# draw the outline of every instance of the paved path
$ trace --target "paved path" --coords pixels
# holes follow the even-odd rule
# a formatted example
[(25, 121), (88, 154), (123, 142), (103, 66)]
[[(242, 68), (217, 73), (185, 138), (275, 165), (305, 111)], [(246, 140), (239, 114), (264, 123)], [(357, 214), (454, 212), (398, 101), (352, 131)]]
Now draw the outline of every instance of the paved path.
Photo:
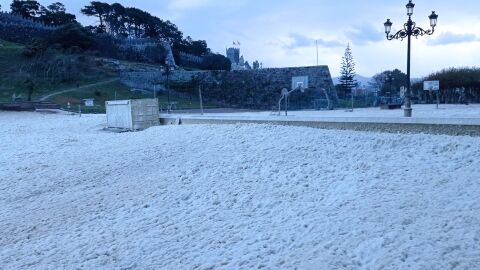
[(84, 85), (79, 87), (76, 87), (60, 91), (55, 92), (41, 97), (39, 100), (40, 101), (45, 101), (50, 98), (57, 95), (76, 91), (80, 89), (89, 88), (89, 87), (102, 85), (117, 81), (120, 79), (118, 78), (114, 78), (116, 79), (111, 79), (91, 84)]
[(397, 133), (420, 133), (450, 135), (464, 135), (480, 137), (480, 118), (397, 118), (339, 117), (324, 117), (320, 118), (304, 117), (297, 117), (291, 116), (287, 117), (277, 116), (242, 116), (234, 115), (230, 116), (210, 114), (205, 116), (195, 115), (176, 115), (172, 114), (168, 115), (163, 114), (159, 116), (162, 125), (179, 124), (235, 124), (239, 123), (260, 124), (267, 124), (291, 126), (301, 126), (324, 129), (332, 129)]

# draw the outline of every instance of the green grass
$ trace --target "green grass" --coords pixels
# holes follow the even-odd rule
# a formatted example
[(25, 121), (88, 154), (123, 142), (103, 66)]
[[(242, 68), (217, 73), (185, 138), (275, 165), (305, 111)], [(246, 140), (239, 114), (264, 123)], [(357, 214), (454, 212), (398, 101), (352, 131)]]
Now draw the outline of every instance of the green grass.
[(17, 77), (18, 72), (21, 66), (28, 62), (22, 57), (21, 53), (23, 49), (23, 46), (13, 43), (0, 40), (0, 43), (5, 46), (0, 46), (0, 101), (9, 101), (14, 93), (27, 92), (19, 89), (19, 83)]
[[(25, 99), (27, 98), (28, 92), (22, 80), (17, 80), (14, 75), (10, 75), (12, 76), (6, 78), (0, 79), (0, 102), (10, 102), (13, 94), (20, 95)], [(38, 85), (35, 90), (32, 96), (32, 100), (37, 100), (42, 97), (50, 93), (64, 90), (74, 88), (76, 87), (77, 81), (75, 82), (64, 82), (53, 85), (45, 84)], [(91, 78), (85, 77), (79, 80), (78, 81), (79, 85), (83, 85), (96, 83), (115, 78), (115, 77), (92, 76)]]
[[(105, 101), (114, 100), (136, 99), (145, 98), (153, 98), (153, 93), (135, 92), (130, 91), (130, 88), (117, 81), (97, 86), (82, 88), (77, 91), (70, 92), (52, 96), (49, 100), (59, 104), (62, 108), (67, 109), (68, 103), (70, 103), (70, 110), (74, 111), (78, 111), (80, 105), (82, 112), (89, 113), (105, 113)], [(177, 102), (177, 109), (190, 109), (199, 108), (198, 98), (192, 97), (192, 99), (186, 98), (180, 98), (172, 97), (171, 102)], [(157, 96), (160, 107), (166, 109), (168, 102), (168, 96), (165, 94)], [(93, 107), (85, 107), (83, 99), (87, 99), (88, 98), (93, 98), (95, 106)], [(208, 103), (205, 107), (209, 107)]]
[[(65, 108), (70, 102), (70, 109), (77, 111), (80, 104), (82, 110), (93, 113), (105, 113), (105, 101), (110, 100), (132, 99), (147, 98), (153, 98), (153, 94), (141, 92), (137, 93), (130, 91), (130, 88), (117, 81), (111, 83), (82, 88), (75, 91), (52, 96), (49, 100), (54, 102)], [(24, 77), (20, 76), (19, 72), (23, 66), (28, 64), (30, 60), (22, 55), (23, 45), (13, 43), (0, 40), (0, 43), (4, 46), (0, 46), (0, 102), (10, 102), (13, 94), (20, 95), (25, 99), (28, 97), (28, 91), (24, 81)], [(79, 75), (77, 80), (57, 83), (53, 84), (45, 83), (37, 83), (31, 99), (36, 100), (48, 94), (69, 89), (75, 89), (78, 83), (81, 87), (87, 85), (108, 80), (117, 78), (117, 74), (103, 67), (93, 66), (88, 70)], [(181, 98), (171, 97), (171, 102), (177, 102), (177, 109), (188, 109), (199, 108), (199, 104), (198, 97), (194, 95), (190, 98)], [(166, 94), (158, 96), (160, 107), (167, 108), (168, 98)], [(85, 109), (83, 99), (92, 98), (95, 100), (95, 107)], [(157, 67), (155, 66), (142, 63), (126, 62), (124, 63), (143, 67), (149, 69)], [(206, 108), (211, 106), (205, 104)]]
[[(20, 95), (26, 99), (28, 95), (28, 90), (25, 84), (25, 77), (20, 74), (23, 66), (29, 65), (30, 59), (22, 55), (24, 47), (23, 45), (13, 43), (0, 40), (0, 43), (4, 46), (0, 46), (0, 102), (10, 102), (13, 94)], [(81, 85), (89, 84), (105, 80), (118, 76), (110, 70), (100, 67), (93, 66), (89, 69), (81, 73), (76, 80), (56, 83), (49, 83), (37, 78), (33, 78), (36, 82), (35, 89), (32, 98), (34, 100), (49, 93), (63, 90), (75, 87), (78, 82)]]
[(95, 103), (99, 105), (104, 105), (104, 102), (108, 100), (115, 100), (115, 91), (117, 94), (117, 99), (131, 98), (135, 95), (124, 85), (117, 81), (106, 84), (82, 88), (76, 91), (61, 94), (50, 97), (49, 100), (54, 102), (62, 106), (66, 106), (69, 102), (72, 105), (76, 105), (83, 104), (83, 99), (91, 98), (95, 98)]
[(23, 45), (11, 42), (2, 40), (0, 40), (0, 44), (1, 44), (0, 48), (7, 49), (23, 49), (24, 46)]

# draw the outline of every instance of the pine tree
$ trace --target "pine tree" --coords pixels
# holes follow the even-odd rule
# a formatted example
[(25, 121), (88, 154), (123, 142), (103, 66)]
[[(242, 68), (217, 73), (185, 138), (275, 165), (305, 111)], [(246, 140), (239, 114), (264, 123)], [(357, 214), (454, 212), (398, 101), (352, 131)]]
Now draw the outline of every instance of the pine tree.
[(93, 16), (98, 17), (100, 21), (100, 25), (97, 29), (97, 31), (101, 33), (105, 32), (106, 28), (106, 27), (104, 23), (107, 16), (112, 9), (112, 7), (107, 3), (105, 3), (97, 1), (92, 1), (90, 4), (81, 9), (81, 13), (82, 13), (87, 16)]
[(356, 87), (358, 84), (356, 80), (355, 79), (356, 74), (355, 69), (355, 64), (350, 46), (349, 44), (348, 44), (343, 57), (342, 58), (340, 84), (341, 83), (346, 98), (348, 94), (352, 93), (352, 89)]

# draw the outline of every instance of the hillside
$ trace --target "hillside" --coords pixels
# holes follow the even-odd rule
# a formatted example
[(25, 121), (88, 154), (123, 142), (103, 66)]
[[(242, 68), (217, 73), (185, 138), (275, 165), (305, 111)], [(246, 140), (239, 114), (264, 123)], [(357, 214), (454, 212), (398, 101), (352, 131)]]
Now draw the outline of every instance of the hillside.
[[(25, 101), (28, 97), (29, 87), (29, 80), (33, 82), (32, 100), (47, 100), (52, 101), (66, 108), (69, 103), (72, 109), (83, 104), (83, 99), (90, 98), (95, 98), (95, 108), (81, 108), (90, 112), (105, 112), (104, 104), (106, 100), (121, 99), (152, 98), (154, 94), (143, 91), (135, 91), (120, 82), (118, 76), (118, 69), (128, 69), (141, 70), (158, 69), (158, 66), (142, 63), (114, 60), (95, 57), (87, 53), (75, 54), (68, 54), (58, 51), (51, 51), (46, 61), (52, 61), (52, 66), (58, 61), (65, 59), (79, 62), (82, 67), (75, 72), (66, 80), (46, 80), (43, 72), (30, 72), (29, 69), (39, 61), (36, 57), (30, 58), (23, 55), (25, 49), (24, 45), (0, 40), (0, 80), (0, 102), (10, 102), (13, 95), (21, 96)], [(179, 108), (199, 108), (197, 96), (190, 97), (192, 98), (178, 97), (173, 98)], [(166, 107), (167, 101), (167, 95), (159, 93), (158, 97), (161, 106)]]
[[(24, 45), (4, 41), (0, 41), (3, 46), (0, 46), (0, 72), (2, 75), (0, 79), (0, 102), (6, 102), (10, 101), (13, 94), (20, 95), (25, 99), (28, 97), (28, 90), (29, 86), (27, 82), (29, 80), (33, 81), (33, 89), (32, 100), (36, 100), (49, 93), (66, 89), (89, 83), (97, 82), (116, 77), (116, 71), (98, 64), (92, 56), (67, 54), (55, 51), (49, 51), (49, 55), (42, 58), (38, 57), (27, 57), (22, 54), (25, 48)], [(61, 61), (75, 61), (82, 62), (83, 65), (81, 70), (77, 70), (65, 78), (51, 76), (47, 79), (44, 73), (40, 70), (34, 69), (38, 62), (43, 60), (48, 61), (52, 61), (52, 65)]]

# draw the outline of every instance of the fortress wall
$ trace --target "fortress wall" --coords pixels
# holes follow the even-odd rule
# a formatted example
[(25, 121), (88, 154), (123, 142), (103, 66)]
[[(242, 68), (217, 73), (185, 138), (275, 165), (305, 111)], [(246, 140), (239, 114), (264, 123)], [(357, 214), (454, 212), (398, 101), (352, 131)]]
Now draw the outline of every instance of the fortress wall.
[[(303, 93), (298, 92), (293, 93), (291, 97), (292, 104), (304, 109), (313, 108), (313, 101), (316, 99), (325, 99), (325, 92), (332, 103), (333, 107), (337, 104), (338, 99), (328, 66), (313, 66), (311, 67), (271, 68), (252, 70), (224, 71), (175, 71), (170, 75), (169, 79), (172, 84), (185, 84), (187, 88), (190, 87), (193, 94), (198, 86), (198, 81), (194, 80), (195, 76), (200, 76), (203, 90), (203, 96), (207, 101), (220, 103), (227, 106), (235, 106), (259, 109), (270, 109), (277, 104), (282, 88), (291, 89), (292, 77), (297, 76), (308, 76), (309, 80), (309, 88)], [(121, 78), (122, 82), (133, 88), (153, 90), (153, 84), (166, 84), (166, 76), (159, 70), (157, 71), (127, 71), (121, 72)]]

